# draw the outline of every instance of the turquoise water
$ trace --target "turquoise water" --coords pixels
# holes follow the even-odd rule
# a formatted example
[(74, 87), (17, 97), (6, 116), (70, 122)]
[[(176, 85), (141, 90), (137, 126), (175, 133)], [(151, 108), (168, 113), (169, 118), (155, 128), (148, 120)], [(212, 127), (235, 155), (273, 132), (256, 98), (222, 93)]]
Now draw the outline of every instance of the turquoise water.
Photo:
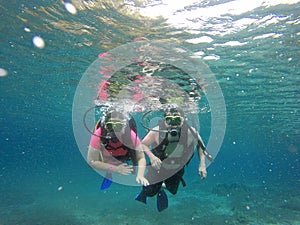
[[(1, 128), (0, 169), (0, 224), (163, 224), (300, 224), (300, 195), (299, 191), (300, 173), (299, 159), (300, 137), (299, 105), (300, 101), (299, 46), (300, 27), (299, 12), (300, 4), (296, 0), (291, 4), (274, 4), (281, 1), (270, 1), (264, 4), (254, 1), (255, 6), (234, 5), (237, 1), (211, 1), (171, 5), (166, 4), (161, 17), (155, 18), (159, 8), (150, 8), (151, 0), (146, 3), (127, 1), (125, 5), (120, 1), (71, 1), (77, 10), (76, 14), (69, 13), (61, 1), (5, 1), (0, 4), (1, 30), (0, 99), (1, 103), (0, 124)], [(221, 88), (226, 106), (226, 130), (224, 140), (214, 163), (208, 167), (208, 178), (201, 181), (197, 174), (198, 158), (194, 157), (185, 172), (186, 187), (181, 187), (175, 197), (169, 194), (169, 208), (159, 214), (156, 209), (156, 198), (150, 199), (146, 206), (134, 200), (141, 187), (114, 184), (106, 191), (99, 191), (102, 178), (88, 166), (78, 146), (73, 132), (72, 117), (73, 100), (79, 83), (86, 71), (97, 58), (99, 53), (106, 52), (131, 42), (138, 37), (144, 37), (151, 41), (171, 41), (191, 51), (208, 65)], [(201, 114), (201, 134), (207, 144), (210, 134), (209, 113)], [(33, 36), (39, 36), (44, 40), (45, 46), (33, 43)], [(151, 7), (161, 6), (161, 1), (154, 1)]]

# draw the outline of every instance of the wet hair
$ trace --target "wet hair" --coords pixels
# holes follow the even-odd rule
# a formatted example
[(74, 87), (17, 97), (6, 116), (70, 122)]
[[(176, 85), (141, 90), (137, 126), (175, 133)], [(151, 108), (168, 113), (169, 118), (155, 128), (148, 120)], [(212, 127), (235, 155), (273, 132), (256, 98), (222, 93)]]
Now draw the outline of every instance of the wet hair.
[(164, 112), (164, 116), (165, 116), (170, 113), (172, 114), (177, 113), (179, 113), (182, 117), (184, 116), (184, 112), (178, 105), (174, 104), (175, 105), (170, 105), (166, 108), (165, 108)]

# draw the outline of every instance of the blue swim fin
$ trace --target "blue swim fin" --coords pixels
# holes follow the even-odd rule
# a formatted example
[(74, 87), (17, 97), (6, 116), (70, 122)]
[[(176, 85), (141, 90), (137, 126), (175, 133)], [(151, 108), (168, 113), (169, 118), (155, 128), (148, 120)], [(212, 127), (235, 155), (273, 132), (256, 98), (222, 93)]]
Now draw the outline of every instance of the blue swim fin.
[(144, 191), (140, 191), (142, 192), (136, 196), (135, 200), (139, 201), (143, 203), (147, 204), (147, 197)]
[(105, 179), (104, 177), (102, 184), (101, 185), (101, 186), (100, 190), (104, 190), (110, 187), (112, 182), (112, 173), (106, 173)]
[(164, 190), (160, 190), (157, 194), (157, 208), (159, 212), (163, 211), (164, 209), (168, 208), (168, 197)]

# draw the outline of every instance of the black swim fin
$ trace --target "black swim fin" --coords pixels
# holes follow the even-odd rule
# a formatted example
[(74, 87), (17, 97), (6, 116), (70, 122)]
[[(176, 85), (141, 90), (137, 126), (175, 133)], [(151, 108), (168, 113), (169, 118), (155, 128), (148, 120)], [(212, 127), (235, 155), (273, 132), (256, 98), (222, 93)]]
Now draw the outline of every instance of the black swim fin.
[(159, 212), (163, 211), (164, 209), (168, 208), (168, 197), (164, 190), (160, 190), (157, 194), (157, 208)]
[(142, 192), (136, 196), (135, 200), (139, 201), (143, 203), (147, 204), (147, 197), (144, 191), (140, 191)]
[(101, 186), (100, 190), (104, 190), (110, 187), (112, 183), (112, 174), (110, 173), (106, 173), (105, 179), (104, 177), (102, 184), (101, 185)]

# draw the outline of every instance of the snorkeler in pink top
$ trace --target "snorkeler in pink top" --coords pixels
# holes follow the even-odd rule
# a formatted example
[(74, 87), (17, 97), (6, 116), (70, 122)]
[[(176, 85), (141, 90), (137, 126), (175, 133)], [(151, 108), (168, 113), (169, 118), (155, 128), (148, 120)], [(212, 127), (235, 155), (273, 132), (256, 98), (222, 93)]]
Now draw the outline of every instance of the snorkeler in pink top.
[[(87, 157), (89, 165), (95, 169), (98, 170), (106, 171), (108, 175), (112, 173), (118, 173), (124, 175), (128, 175), (134, 173), (134, 166), (137, 165), (138, 171), (137, 170), (136, 182), (146, 186), (150, 184), (144, 176), (146, 165), (146, 161), (140, 141), (136, 133), (129, 125), (129, 121), (126, 121), (124, 115), (116, 111), (111, 111), (106, 114), (103, 122), (98, 122), (95, 129), (94, 133), (91, 138)], [(111, 183), (106, 183), (102, 189), (107, 188)], [(109, 182), (109, 179), (105, 180)]]

